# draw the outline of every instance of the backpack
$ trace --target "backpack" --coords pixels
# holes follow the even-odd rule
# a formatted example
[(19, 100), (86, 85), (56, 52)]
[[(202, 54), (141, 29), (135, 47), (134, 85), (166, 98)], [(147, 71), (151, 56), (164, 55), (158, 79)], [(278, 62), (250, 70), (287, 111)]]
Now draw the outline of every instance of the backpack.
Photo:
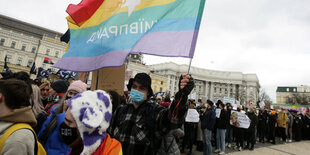
[[(35, 154), (40, 155), (46, 155), (46, 152), (44, 148), (40, 143), (38, 140), (36, 135), (34, 131), (30, 125), (25, 123), (17, 123), (13, 125), (7, 129), (3, 135), (0, 140), (0, 151), (1, 153), (4, 144), (7, 138), (14, 132), (20, 129), (28, 129), (32, 131), (34, 135), (35, 139)], [(16, 149), (18, 149), (17, 147)]]
[[(150, 141), (149, 149), (154, 153), (156, 154), (156, 153), (159, 149), (161, 145), (162, 139), (157, 137), (155, 133), (156, 132), (155, 125), (156, 122), (154, 122), (151, 116), (153, 116), (154, 112), (153, 108), (154, 109), (156, 105), (152, 104), (148, 104), (145, 111), (146, 119), (146, 126), (149, 131), (147, 135), (146, 135), (147, 137)], [(116, 115), (116, 122), (119, 122), (120, 117), (124, 111), (127, 106), (128, 105), (124, 105), (123, 107), (122, 105)], [(113, 130), (115, 127), (114, 125)]]

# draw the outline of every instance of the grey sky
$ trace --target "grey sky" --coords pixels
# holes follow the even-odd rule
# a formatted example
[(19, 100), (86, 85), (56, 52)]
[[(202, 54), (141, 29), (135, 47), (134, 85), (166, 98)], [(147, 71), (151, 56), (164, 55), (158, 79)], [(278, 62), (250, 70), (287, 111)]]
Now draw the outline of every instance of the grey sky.
[[(257, 73), (262, 88), (265, 89), (274, 101), (276, 97), (275, 92), (277, 86), (288, 86), (309, 85), (310, 81), (310, 71), (308, 73), (310, 53), (310, 0), (206, 0), (206, 4), (195, 53), (192, 65), (197, 67), (227, 71), (237, 71), (247, 73)], [(77, 4), (81, 0), (0, 0), (0, 14), (12, 17), (50, 29), (64, 33), (67, 28), (65, 17), (67, 16), (66, 9), (69, 3)], [(170, 61), (188, 64), (189, 59), (181, 58), (166, 58), (151, 56), (145, 56), (145, 60), (147, 64), (151, 64)]]

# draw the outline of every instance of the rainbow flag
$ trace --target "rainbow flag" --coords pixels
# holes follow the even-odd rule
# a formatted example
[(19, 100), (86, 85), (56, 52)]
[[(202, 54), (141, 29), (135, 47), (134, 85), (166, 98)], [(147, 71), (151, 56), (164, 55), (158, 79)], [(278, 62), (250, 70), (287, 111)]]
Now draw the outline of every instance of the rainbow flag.
[(64, 56), (53, 66), (62, 69), (79, 72), (84, 72), (96, 70), (105, 67), (116, 67), (122, 65), (130, 53), (148, 54), (152, 55), (172, 57), (185, 57), (192, 58), (194, 53), (199, 29), (205, 2), (205, 0), (83, 0), (79, 5), (70, 5), (67, 10), (70, 16), (67, 17), (70, 34), (70, 39), (68, 49)]

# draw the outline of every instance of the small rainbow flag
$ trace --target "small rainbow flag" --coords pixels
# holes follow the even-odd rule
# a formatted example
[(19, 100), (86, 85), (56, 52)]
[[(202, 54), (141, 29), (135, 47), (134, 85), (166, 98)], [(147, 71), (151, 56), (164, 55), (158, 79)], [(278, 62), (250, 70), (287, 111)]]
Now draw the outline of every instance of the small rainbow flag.
[(79, 5), (69, 5), (67, 11), (69, 15), (67, 18), (70, 34), (70, 38), (68, 50), (64, 56), (53, 66), (62, 69), (79, 72), (84, 72), (96, 70), (105, 67), (116, 67), (122, 65), (130, 53), (148, 54), (152, 55), (174, 57), (185, 57), (192, 58), (194, 53), (199, 29), (205, 2), (205, 0), (83, 0)]

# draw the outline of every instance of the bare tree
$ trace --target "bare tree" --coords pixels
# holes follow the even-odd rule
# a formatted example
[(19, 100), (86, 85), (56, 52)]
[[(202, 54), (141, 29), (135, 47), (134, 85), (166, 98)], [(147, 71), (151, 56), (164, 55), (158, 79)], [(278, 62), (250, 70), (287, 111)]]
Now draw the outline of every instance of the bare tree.
[(309, 96), (303, 93), (295, 93), (291, 94), (293, 95), (293, 103), (296, 104), (297, 103), (298, 104), (305, 105), (309, 105), (310, 104), (309, 101)]
[(259, 101), (264, 101), (266, 103), (270, 103), (271, 105), (272, 101), (270, 97), (266, 92), (264, 89), (261, 89), (259, 93)]

